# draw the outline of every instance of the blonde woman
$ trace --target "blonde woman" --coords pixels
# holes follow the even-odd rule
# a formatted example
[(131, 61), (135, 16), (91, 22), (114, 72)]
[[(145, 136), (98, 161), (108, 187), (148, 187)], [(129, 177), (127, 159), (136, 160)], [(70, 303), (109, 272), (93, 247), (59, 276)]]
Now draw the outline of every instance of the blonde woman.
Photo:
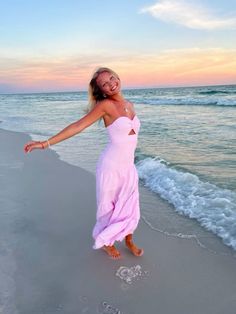
[(141, 256), (144, 252), (134, 244), (132, 235), (138, 224), (140, 217), (138, 182), (138, 176), (134, 161), (134, 154), (137, 144), (138, 134), (140, 127), (140, 121), (135, 113), (133, 104), (125, 100), (121, 92), (121, 84), (119, 76), (111, 69), (102, 67), (98, 69), (93, 75), (89, 85), (89, 100), (90, 106), (87, 114), (77, 121), (69, 125), (54, 136), (45, 141), (32, 141), (25, 144), (24, 149), (25, 152), (30, 152), (34, 149), (43, 149), (56, 144), (73, 136), (81, 132), (99, 119), (103, 119), (109, 138), (109, 142), (101, 154), (96, 167), (96, 195), (97, 205), (96, 222), (92, 233), (94, 240), (93, 249), (103, 248), (111, 258), (118, 259), (122, 256), (113, 243), (125, 239), (125, 243), (128, 249), (136, 256)]

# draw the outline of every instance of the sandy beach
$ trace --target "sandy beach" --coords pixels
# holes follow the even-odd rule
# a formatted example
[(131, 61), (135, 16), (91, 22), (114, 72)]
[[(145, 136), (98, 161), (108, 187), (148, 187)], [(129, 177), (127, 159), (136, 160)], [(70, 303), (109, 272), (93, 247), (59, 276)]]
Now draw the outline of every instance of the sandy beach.
[[(143, 217), (134, 235), (135, 242), (144, 249), (144, 256), (135, 258), (125, 247), (123, 243), (118, 243), (123, 258), (115, 261), (108, 257), (104, 251), (92, 249), (93, 241), (91, 233), (95, 222), (96, 208), (95, 179), (94, 175), (83, 169), (60, 160), (57, 154), (50, 149), (45, 151), (36, 150), (26, 155), (23, 150), (24, 144), (31, 139), (28, 134), (0, 129), (0, 161), (1, 241), (2, 245), (0, 259), (1, 272), (0, 295), (0, 314), (52, 314), (56, 313), (71, 314), (87, 313), (154, 314), (236, 314), (236, 254), (232, 249), (226, 248), (216, 236), (205, 231), (206, 235), (218, 246), (222, 246), (222, 254), (204, 248), (193, 238), (174, 237), (150, 228)], [(162, 217), (163, 201), (140, 184), (141, 215), (144, 208), (158, 205)]]

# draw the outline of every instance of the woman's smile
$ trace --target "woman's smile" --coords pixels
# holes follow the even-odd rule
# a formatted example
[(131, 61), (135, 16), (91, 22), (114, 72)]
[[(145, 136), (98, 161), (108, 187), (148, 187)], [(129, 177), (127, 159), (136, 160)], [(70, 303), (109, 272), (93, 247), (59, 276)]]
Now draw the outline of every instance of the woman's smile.
[(114, 84), (116, 85), (112, 87), (111, 90), (114, 91), (118, 86), (118, 84)]
[(119, 92), (120, 82), (118, 78), (117, 78), (113, 75), (107, 72), (103, 72), (105, 73), (101, 73), (97, 79), (97, 82), (99, 86), (102, 91), (103, 92), (111, 96), (112, 95), (115, 93)]

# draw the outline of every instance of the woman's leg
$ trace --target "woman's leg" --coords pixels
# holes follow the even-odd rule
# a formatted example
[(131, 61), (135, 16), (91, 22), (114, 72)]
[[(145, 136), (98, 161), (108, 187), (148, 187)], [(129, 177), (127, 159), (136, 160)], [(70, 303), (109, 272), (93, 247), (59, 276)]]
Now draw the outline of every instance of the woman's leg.
[(142, 256), (144, 252), (145, 251), (141, 248), (138, 248), (133, 242), (132, 234), (128, 234), (125, 238), (125, 241), (126, 245), (131, 252), (136, 256)]

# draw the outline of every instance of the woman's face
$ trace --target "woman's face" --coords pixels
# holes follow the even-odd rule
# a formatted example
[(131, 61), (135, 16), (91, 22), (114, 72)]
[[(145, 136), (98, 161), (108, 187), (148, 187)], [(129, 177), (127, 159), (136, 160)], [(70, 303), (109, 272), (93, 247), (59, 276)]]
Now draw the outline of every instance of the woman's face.
[(97, 83), (101, 91), (108, 96), (111, 96), (116, 94), (120, 92), (120, 88), (121, 86), (120, 81), (116, 76), (111, 73), (107, 72), (100, 73), (96, 80)]

